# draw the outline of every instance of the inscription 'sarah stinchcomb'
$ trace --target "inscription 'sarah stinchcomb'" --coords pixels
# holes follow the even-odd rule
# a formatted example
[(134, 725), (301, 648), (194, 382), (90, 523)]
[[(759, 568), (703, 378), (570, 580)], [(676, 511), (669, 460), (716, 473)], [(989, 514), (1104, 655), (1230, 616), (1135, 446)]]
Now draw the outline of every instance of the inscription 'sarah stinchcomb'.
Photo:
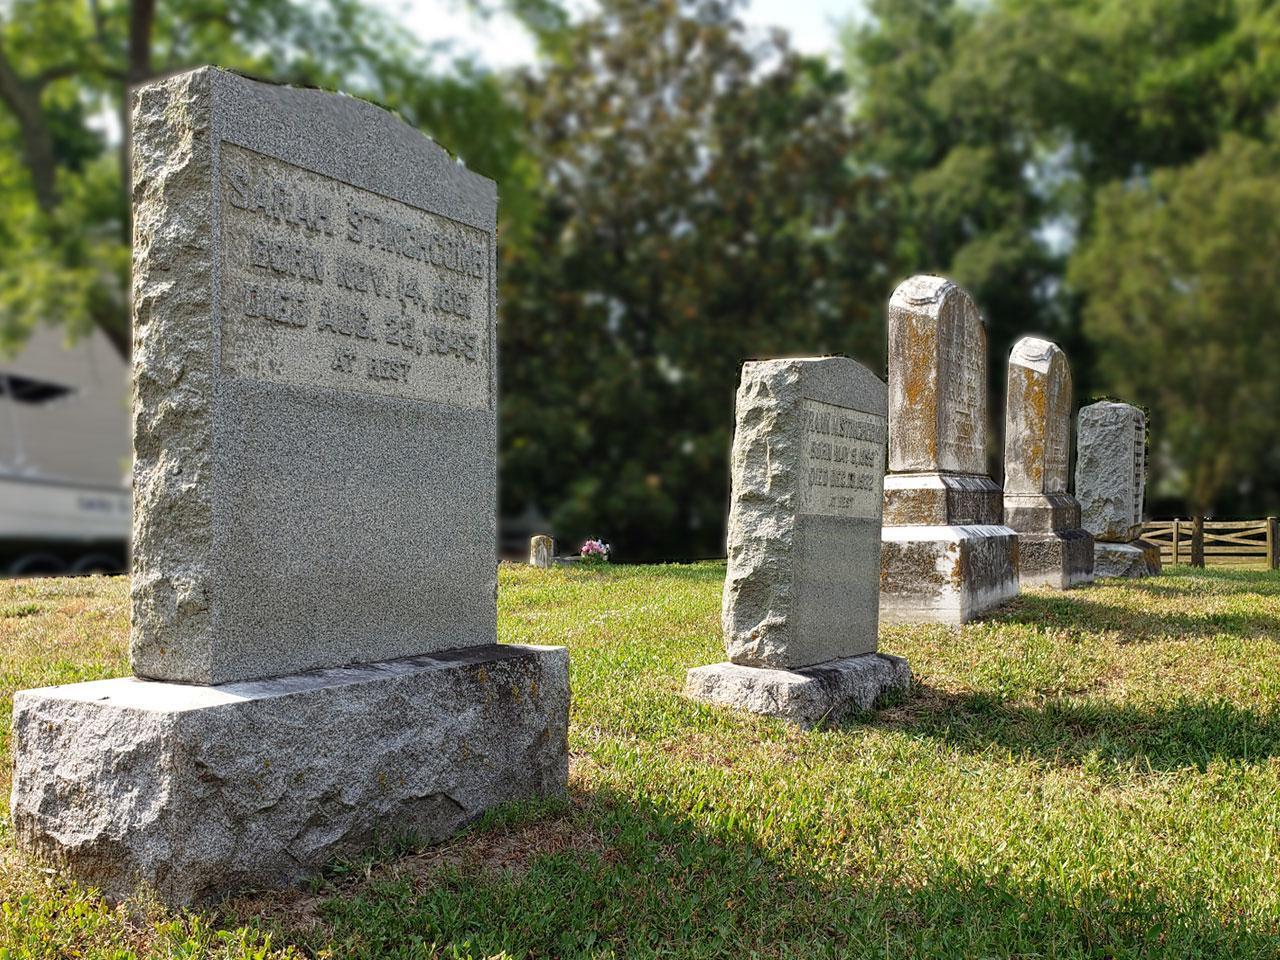
[(18, 692), (14, 697), (12, 825), (19, 845), (51, 858), (116, 899), (143, 883), (173, 906), (211, 901), (240, 890), (294, 883), (385, 838), (443, 839), (497, 803), (564, 793), (567, 781), (568, 663), (564, 648), (496, 644), (496, 188), (388, 112), (352, 97), (265, 84), (207, 67), (140, 87), (134, 102), (134, 536), (131, 621), (132, 677)]

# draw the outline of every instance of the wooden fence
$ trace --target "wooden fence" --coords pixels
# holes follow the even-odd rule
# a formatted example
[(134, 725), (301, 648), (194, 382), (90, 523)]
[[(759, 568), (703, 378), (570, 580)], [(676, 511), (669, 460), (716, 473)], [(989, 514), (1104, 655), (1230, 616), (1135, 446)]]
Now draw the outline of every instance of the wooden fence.
[(1153, 521), (1142, 524), (1142, 538), (1160, 546), (1162, 562), (1168, 564), (1258, 566), (1273, 570), (1280, 567), (1280, 533), (1276, 517), (1245, 521), (1212, 521), (1200, 517), (1189, 520)]

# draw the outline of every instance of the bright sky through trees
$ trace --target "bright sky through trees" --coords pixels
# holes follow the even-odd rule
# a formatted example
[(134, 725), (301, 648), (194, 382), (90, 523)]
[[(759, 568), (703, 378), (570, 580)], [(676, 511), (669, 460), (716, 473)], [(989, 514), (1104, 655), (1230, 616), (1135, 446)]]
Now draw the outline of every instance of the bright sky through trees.
[[(476, 54), (481, 61), (495, 69), (529, 63), (534, 59), (534, 40), (514, 18), (504, 14), (485, 18), (472, 11), (463, 0), (376, 0), (376, 4), (424, 41), (452, 40), (461, 51)], [(803, 52), (835, 54), (838, 44), (838, 24), (863, 9), (861, 0), (750, 0), (742, 18), (753, 27), (783, 26), (790, 34), (794, 45)]]

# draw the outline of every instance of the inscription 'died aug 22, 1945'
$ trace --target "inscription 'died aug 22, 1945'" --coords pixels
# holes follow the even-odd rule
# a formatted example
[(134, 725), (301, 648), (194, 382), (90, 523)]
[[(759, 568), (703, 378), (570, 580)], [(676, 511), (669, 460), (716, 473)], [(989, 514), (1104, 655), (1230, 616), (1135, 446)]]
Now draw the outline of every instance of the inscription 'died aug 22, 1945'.
[(222, 364), (229, 373), (285, 384), (345, 389), (480, 409), (490, 405), (490, 239), (485, 232), (404, 203), (224, 142), (221, 148)]
[(868, 520), (879, 517), (882, 501), (886, 426), (884, 417), (824, 402), (806, 398), (804, 402), (804, 427), (800, 514)]

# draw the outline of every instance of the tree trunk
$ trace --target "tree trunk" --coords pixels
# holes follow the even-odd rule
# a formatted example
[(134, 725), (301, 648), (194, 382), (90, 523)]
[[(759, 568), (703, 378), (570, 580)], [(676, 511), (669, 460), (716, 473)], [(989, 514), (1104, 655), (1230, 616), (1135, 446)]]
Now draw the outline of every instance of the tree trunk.
[(134, 87), (152, 77), (151, 50), (151, 40), (155, 9), (154, 0), (134, 0), (130, 5), (128, 51), (124, 87), (121, 93), (121, 116), (120, 177), (126, 200), (126, 216), (123, 224), (124, 242), (131, 243), (131, 204), (132, 200), (131, 179), (131, 97)]
[(43, 82), (31, 82), (18, 76), (4, 52), (0, 49), (0, 98), (10, 109), (18, 122), (23, 148), (23, 159), (31, 177), (38, 206), (47, 215), (57, 206), (56, 169), (52, 136), (40, 102)]

